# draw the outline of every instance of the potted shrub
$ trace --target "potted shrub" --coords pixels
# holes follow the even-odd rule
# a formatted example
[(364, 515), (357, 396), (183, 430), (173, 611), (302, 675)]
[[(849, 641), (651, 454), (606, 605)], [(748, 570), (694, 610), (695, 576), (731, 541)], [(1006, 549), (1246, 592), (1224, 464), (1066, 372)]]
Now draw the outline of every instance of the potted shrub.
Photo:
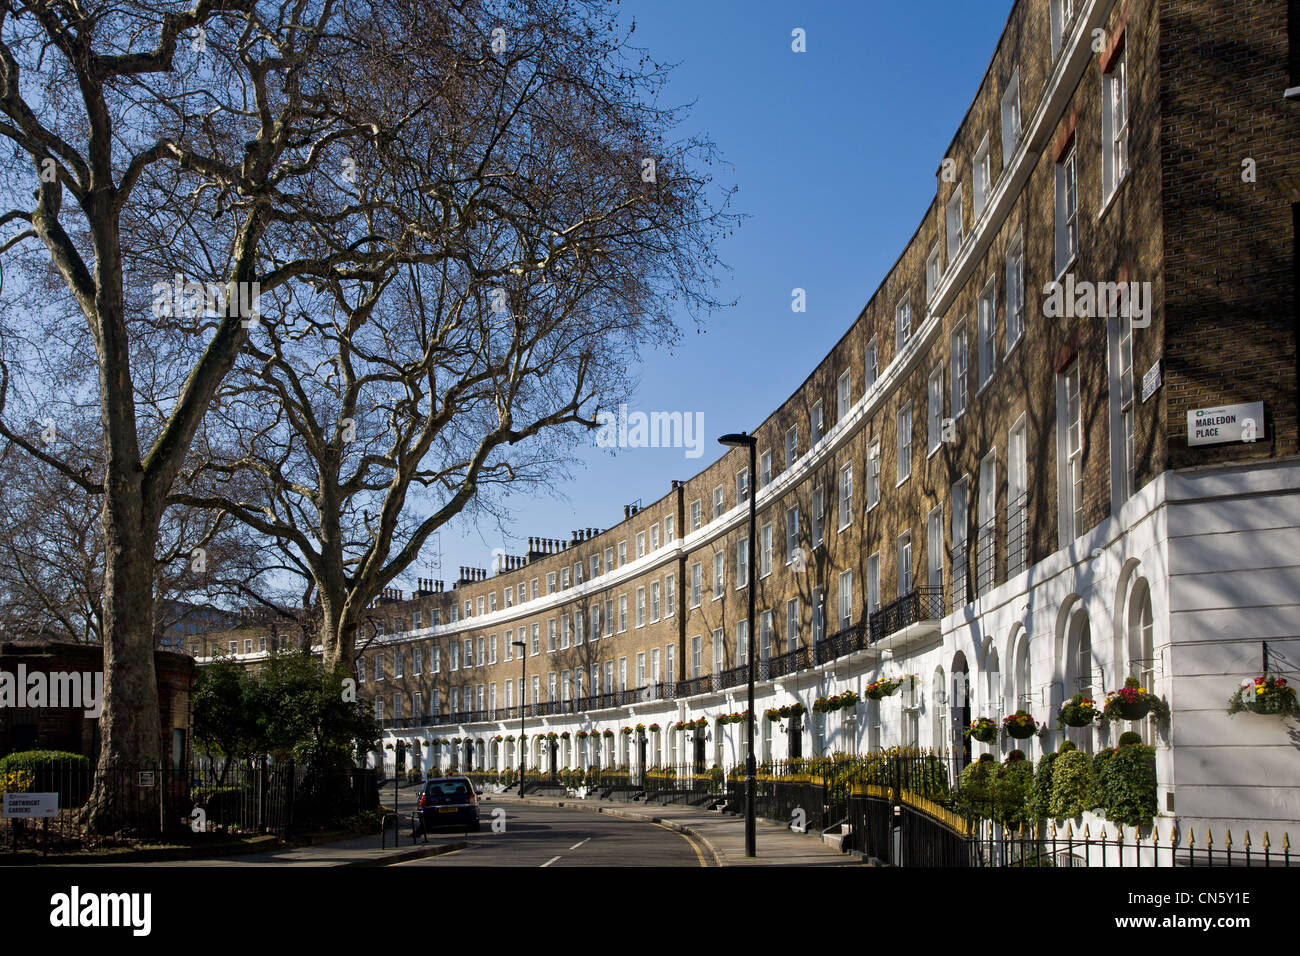
[(1018, 709), (1015, 713), (1003, 718), (1002, 725), (1002, 730), (1004, 734), (1015, 739), (1027, 739), (1037, 733), (1039, 726), (1032, 716), (1022, 709)]
[(964, 731), (965, 735), (981, 743), (992, 744), (997, 740), (999, 729), (997, 722), (987, 717), (979, 717), (970, 724)]
[(1100, 715), (1095, 700), (1087, 697), (1081, 693), (1076, 693), (1069, 701), (1065, 702), (1058, 712), (1057, 719), (1058, 729), (1062, 729), (1067, 726), (1077, 728), (1088, 726), (1098, 719)]
[(1102, 715), (1102, 719), (1107, 721), (1119, 719), (1132, 720), (1142, 719), (1155, 708), (1159, 717), (1167, 716), (1167, 710), (1162, 701), (1142, 686), (1137, 678), (1131, 677), (1125, 679), (1124, 687), (1108, 694)]
[(1281, 677), (1270, 679), (1268, 674), (1258, 677), (1245, 679), (1230, 700), (1228, 714), (1234, 714), (1242, 710), (1262, 714), (1278, 715), (1284, 718), (1288, 716), (1300, 716), (1300, 705), (1297, 701), (1296, 690), (1288, 685), (1286, 679)]
[(869, 683), (863, 692), (866, 697), (873, 700), (879, 700), (891, 696), (898, 691), (902, 684), (902, 680), (886, 678)]
[(1053, 766), (1049, 815), (1056, 818), (1071, 818), (1080, 816), (1085, 812), (1097, 808), (1100, 803), (1092, 759), (1087, 753), (1072, 747), (1067, 750), (1063, 748)]

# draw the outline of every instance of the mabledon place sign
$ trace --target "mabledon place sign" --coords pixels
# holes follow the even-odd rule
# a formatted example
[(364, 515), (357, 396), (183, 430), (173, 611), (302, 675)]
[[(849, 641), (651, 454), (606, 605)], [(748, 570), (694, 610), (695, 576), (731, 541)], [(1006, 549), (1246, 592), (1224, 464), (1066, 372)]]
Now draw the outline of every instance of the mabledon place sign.
[(1252, 442), (1265, 438), (1264, 419), (1264, 407), (1262, 401), (1191, 410), (1187, 411), (1188, 445), (1192, 446), (1231, 442)]

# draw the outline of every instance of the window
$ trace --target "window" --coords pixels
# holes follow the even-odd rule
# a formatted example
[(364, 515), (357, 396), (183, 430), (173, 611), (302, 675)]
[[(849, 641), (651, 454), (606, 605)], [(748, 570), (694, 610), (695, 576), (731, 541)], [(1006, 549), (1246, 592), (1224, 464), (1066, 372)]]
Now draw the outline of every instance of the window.
[(868, 510), (880, 503), (881, 495), (881, 447), (878, 438), (869, 446), (867, 456), (867, 506)]
[(417, 609), (412, 612), (412, 623), (413, 629), (420, 629), (422, 626), (422, 611)]
[(879, 551), (869, 556), (867, 564), (867, 599), (869, 612), (873, 614), (877, 612), (881, 605), (880, 572), (881, 565)]
[(976, 562), (977, 572), (977, 591), (982, 595), (994, 587), (996, 568), (996, 457), (993, 451), (981, 459), (979, 477), (978, 521)]
[(1074, 19), (1077, 0), (1051, 0), (1050, 19), (1051, 23), (1052, 55), (1054, 60), (1060, 53), (1065, 39), (1069, 34)]
[(513, 629), (505, 631), (504, 637), (505, 661), (512, 661), (514, 658), (514, 651), (513, 647), (514, 633)]
[(476, 615), (481, 616), (484, 614), (484, 599), (483, 595), (476, 598)]
[(749, 493), (749, 481), (748, 468), (737, 471), (736, 478), (737, 500), (738, 504), (742, 504), (748, 501)]
[(1008, 253), (1006, 263), (1006, 347), (1008, 352), (1024, 333), (1024, 307), (1025, 303), (1023, 259), (1023, 239), (1018, 233), (1013, 240)]
[(786, 631), (787, 649), (793, 651), (799, 647), (799, 602), (797, 598), (786, 601)]
[(1108, 201), (1128, 171), (1128, 118), (1126, 53), (1122, 48), (1103, 77), (1103, 102), (1102, 125), (1103, 155), (1103, 195)]
[(675, 574), (667, 574), (666, 579), (665, 598), (666, 604), (664, 617), (670, 617), (674, 616), (676, 603), (675, 592)]
[(567, 566), (560, 571), (560, 587), (562, 590), (567, 589), (571, 586), (570, 570)]
[(601, 561), (599, 552), (590, 555), (589, 564), (590, 576), (593, 580), (601, 574)]
[(897, 428), (897, 450), (898, 454), (897, 471), (897, 481), (900, 483), (910, 478), (912, 466), (912, 452), (913, 430), (912, 405), (909, 403), (898, 411)]
[(377, 697), (375, 700), (375, 719), (381, 722), (384, 718), (384, 704), (382, 699)]
[(843, 420), (847, 415), (851, 406), (851, 376), (849, 371), (844, 371), (837, 380), (837, 421)]
[(933, 368), (928, 379), (928, 450), (932, 452), (942, 443), (943, 403), (943, 367), (941, 362)]
[(628, 603), (627, 594), (619, 595), (618, 624), (618, 632), (622, 633), (627, 630), (628, 616)]
[(699, 529), (702, 525), (702, 502), (697, 499), (691, 503), (690, 510), (690, 527), (692, 531)]
[(979, 387), (981, 388), (993, 377), (996, 361), (995, 341), (996, 331), (996, 281), (990, 277), (981, 294), (978, 305), (978, 343)]
[(661, 619), (662, 601), (661, 590), (661, 583), (656, 581), (651, 583), (650, 588), (650, 620), (652, 623), (657, 622)]
[(649, 530), (650, 534), (649, 551), (653, 552), (659, 549), (660, 545), (660, 525), (657, 523), (651, 526)]
[(715, 519), (720, 518), (724, 512), (724, 490), (722, 486), (717, 486), (713, 492), (713, 510), (712, 517)]
[(253, 642), (251, 638), (244, 640), (244, 653), (252, 653), (253, 649)]
[(973, 220), (978, 220), (987, 205), (992, 186), (990, 139), (987, 133), (972, 162), (973, 208)]
[(664, 518), (664, 537), (665, 543), (672, 543), (675, 539), (675, 516), (669, 515)]
[(838, 615), (839, 629), (842, 630), (851, 625), (852, 611), (852, 570), (845, 570), (839, 574), (837, 591), (838, 605)]
[(613, 636), (615, 624), (614, 603), (613, 599), (607, 599), (604, 603), (604, 609), (603, 636), (607, 638)]
[(1024, 570), (1027, 560), (1027, 466), (1026, 423), (1023, 415), (1010, 431), (1008, 450), (1008, 508), (1007, 540), (1008, 579)]
[(423, 695), (419, 692), (415, 692), (413, 695), (413, 716), (419, 717), (424, 716), (423, 705)]
[(759, 545), (760, 549), (760, 560), (759, 577), (765, 577), (771, 574), (772, 568), (773, 544), (773, 529), (770, 521), (761, 525)]
[(968, 387), (967, 383), (968, 361), (966, 329), (964, 319), (952, 333), (950, 339), (950, 354), (951, 372), (950, 377), (952, 389), (951, 414), (954, 419), (965, 411)]
[(646, 622), (646, 591), (645, 587), (638, 587), (636, 590), (636, 627), (644, 627)]
[(927, 519), (927, 539), (926, 543), (927, 565), (927, 586), (941, 594), (943, 583), (943, 510), (941, 505), (931, 511)]
[(866, 349), (864, 370), (864, 394), (871, 389), (878, 379), (879, 373), (879, 355), (878, 338), (873, 336)]
[(847, 527), (850, 522), (852, 513), (852, 463), (843, 465), (839, 473), (838, 516), (840, 530)]
[(937, 290), (942, 277), (941, 266), (941, 256), (940, 245), (936, 242), (929, 252), (926, 262), (926, 279), (927, 301), (931, 300)]
[(545, 593), (550, 594), (555, 593), (556, 589), (556, 572), (549, 572), (546, 576), (546, 585), (547, 589)]
[(473, 639), (466, 639), (464, 642), (463, 667), (468, 668), (475, 666), (475, 660), (473, 650)]
[(570, 645), (571, 632), (569, 615), (565, 613), (560, 616), (560, 638), (559, 649), (567, 649)]
[(945, 219), (947, 250), (947, 257), (950, 265), (956, 259), (963, 240), (963, 215), (961, 186), (957, 185), (945, 209)]
[(1079, 364), (1077, 359), (1064, 374), (1058, 377), (1058, 405), (1059, 413), (1058, 444), (1062, 465), (1058, 481), (1060, 500), (1059, 519), (1062, 532), (1061, 547), (1066, 546), (1081, 534), (1083, 529), (1082, 498), (1083, 491), (1081, 409)]
[(531, 703), (536, 704), (540, 702), (540, 675), (533, 675), (531, 679)]
[(812, 491), (812, 527), (811, 531), (812, 541), (812, 547), (816, 548), (824, 544), (825, 510), (825, 488), (819, 484)]
[(691, 640), (691, 678), (698, 678), (702, 672), (702, 636), (694, 636)]
[(760, 661), (768, 661), (771, 657), (774, 633), (774, 618), (772, 610), (765, 610), (760, 613), (759, 622), (760, 652)]
[(785, 550), (786, 554), (786, 563), (790, 565), (795, 559), (795, 555), (799, 545), (799, 512), (797, 506), (787, 510), (785, 530), (786, 544)]
[(547, 701), (556, 701), (557, 681), (557, 676), (556, 672), (548, 672), (547, 679)]
[(762, 453), (759, 458), (759, 488), (767, 487), (770, 483), (772, 478), (772, 460), (771, 451), (767, 450)]
[(627, 563), (627, 545), (625, 540), (619, 542), (617, 551), (618, 557), (618, 566), (621, 567)]
[(1079, 236), (1076, 155), (1076, 147), (1071, 145), (1067, 154), (1056, 167), (1056, 270), (1058, 277), (1064, 273), (1077, 256)]
[(627, 688), (627, 657), (621, 657), (618, 662), (619, 676), (619, 690), (624, 692)]
[(791, 468), (797, 457), (797, 426), (792, 426), (786, 430), (785, 439), (785, 469)]
[(530, 640), (530, 651), (532, 656), (537, 656), (540, 652), (540, 623), (534, 623), (531, 625)]
[(1018, 70), (1013, 75), (1001, 99), (1002, 141), (1003, 165), (1007, 167), (1019, 144), (1022, 134), (1022, 121)]
[(504, 605), (507, 609), (514, 605), (514, 591), (513, 587), (506, 587), (504, 590)]
[(725, 552), (721, 550), (714, 552), (713, 559), (713, 600), (719, 600), (723, 597), (725, 584)]
[(636, 687), (640, 688), (646, 686), (646, 656), (644, 652), (638, 652), (636, 655)]
[(366, 680), (366, 666), (364, 658), (357, 658), (357, 665), (358, 683), (364, 683)]
[(898, 593), (900, 598), (913, 591), (913, 544), (910, 530), (898, 538)]
[(725, 660), (724, 637), (723, 630), (721, 628), (712, 630), (713, 662), (713, 673), (717, 674), (725, 669)]
[(404, 676), (404, 654), (399, 650), (394, 650), (393, 655), (394, 663), (393, 674), (395, 678), (400, 678)]
[(614, 559), (614, 548), (611, 546), (604, 549), (604, 569), (606, 573), (613, 570), (615, 566)]
[[(696, 562), (691, 566), (690, 573), (690, 607), (695, 608), (700, 607), (702, 600), (702, 562)], [(715, 590), (719, 582), (715, 581)]]
[[(385, 655), (381, 654), (377, 654), (374, 659), (375, 665), (375, 680), (385, 680)], [(453, 654), (453, 669), (455, 669), (455, 657)]]
[(896, 353), (901, 352), (911, 336), (911, 321), (910, 294), (905, 294), (901, 301), (896, 304)]
[(812, 640), (815, 645), (825, 638), (825, 588), (819, 587), (813, 591), (812, 612)]
[(646, 537), (645, 532), (638, 532), (636, 535), (636, 556), (638, 559), (642, 557), (646, 554)]
[(748, 538), (739, 540), (736, 544), (736, 575), (737, 583), (735, 587), (739, 589), (747, 586), (748, 582)]
[(748, 663), (748, 622), (744, 620), (737, 622), (736, 635), (736, 653), (735, 658), (738, 666), (743, 665)]
[(495, 591), (489, 594), (488, 608), (489, 612), (496, 612), (498, 603), (497, 594)]
[(441, 649), (439, 645), (434, 645), (431, 649), (431, 673), (436, 674), (441, 672)]
[(824, 436), (825, 430), (824, 407), (822, 401), (818, 400), (813, 407), (810, 416), (810, 445), (815, 446)]
[(478, 665), (481, 666), (485, 663), (485, 640), (482, 636), (476, 639), (476, 647), (475, 660)]

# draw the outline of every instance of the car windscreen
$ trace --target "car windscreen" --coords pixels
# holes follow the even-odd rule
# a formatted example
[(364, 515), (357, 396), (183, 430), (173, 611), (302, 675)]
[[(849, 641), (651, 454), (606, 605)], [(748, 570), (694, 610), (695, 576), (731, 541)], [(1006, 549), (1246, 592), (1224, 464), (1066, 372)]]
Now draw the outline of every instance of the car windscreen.
[(427, 783), (425, 792), (426, 804), (444, 804), (465, 803), (469, 801), (470, 787), (465, 781), (437, 781)]

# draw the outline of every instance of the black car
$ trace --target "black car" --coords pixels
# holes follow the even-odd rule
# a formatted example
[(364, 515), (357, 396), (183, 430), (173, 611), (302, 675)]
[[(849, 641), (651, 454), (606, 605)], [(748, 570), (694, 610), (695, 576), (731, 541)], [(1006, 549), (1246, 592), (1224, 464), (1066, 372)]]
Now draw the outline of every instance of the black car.
[(471, 780), (461, 775), (428, 780), (419, 799), (417, 813), (416, 836), (439, 829), (463, 829), (467, 832), (480, 830), (479, 811), (476, 790)]

